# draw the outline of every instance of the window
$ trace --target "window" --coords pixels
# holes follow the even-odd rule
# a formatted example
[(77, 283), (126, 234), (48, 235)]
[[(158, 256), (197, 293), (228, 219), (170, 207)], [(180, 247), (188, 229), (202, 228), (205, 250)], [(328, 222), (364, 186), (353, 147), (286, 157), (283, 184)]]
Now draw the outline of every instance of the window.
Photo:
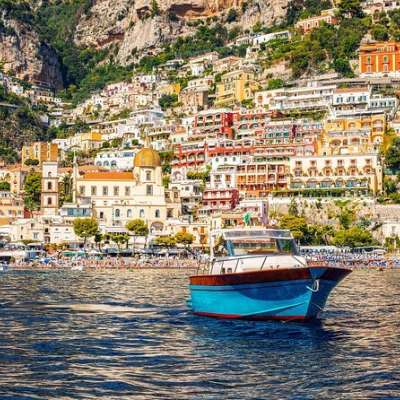
[(146, 181), (151, 181), (152, 177), (151, 179), (151, 171), (146, 171)]
[(133, 210), (129, 209), (127, 211), (127, 218), (131, 218), (132, 216), (132, 211)]
[(92, 196), (96, 196), (97, 192), (97, 188), (96, 186), (92, 186), (91, 189), (91, 194)]
[(114, 196), (118, 196), (119, 194), (119, 188), (118, 186), (114, 186), (113, 191)]
[(79, 191), (80, 195), (84, 196), (85, 194), (85, 186), (80, 186)]
[(100, 212), (99, 214), (99, 218), (102, 219), (104, 219), (104, 212)]
[(115, 211), (115, 217), (118, 218), (120, 217), (120, 211), (121, 210), (117, 209)]
[(160, 210), (157, 209), (155, 212), (155, 218), (160, 218)]
[(52, 205), (52, 198), (50, 197), (48, 198), (47, 199), (47, 205)]
[(125, 188), (125, 196), (130, 196), (130, 188), (131, 187), (127, 186)]
[(139, 217), (142, 218), (144, 218), (145, 214), (143, 209), (141, 209), (139, 213)]
[(47, 185), (47, 190), (52, 190), (52, 182), (48, 182)]
[(103, 196), (107, 196), (108, 194), (108, 188), (107, 186), (103, 186), (102, 190)]
[(146, 185), (146, 195), (151, 196), (153, 195), (153, 186), (151, 185)]

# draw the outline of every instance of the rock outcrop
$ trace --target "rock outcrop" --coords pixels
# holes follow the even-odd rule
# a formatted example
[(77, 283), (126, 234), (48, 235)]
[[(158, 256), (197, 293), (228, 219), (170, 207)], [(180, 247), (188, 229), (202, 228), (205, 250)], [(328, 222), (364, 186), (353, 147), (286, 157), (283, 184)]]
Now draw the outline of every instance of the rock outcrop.
[(52, 86), (57, 89), (62, 87), (62, 77), (58, 60), (56, 53), (46, 44), (41, 42), (37, 34), (31, 26), (19, 21), (11, 19), (5, 19), (4, 17), (0, 20), (3, 28), (0, 32), (0, 60), (3, 64), (5, 72), (12, 72), (18, 78), (32, 82), (44, 83)]
[[(99, 49), (114, 43), (118, 45), (116, 57), (118, 61), (124, 64), (129, 63), (134, 52), (149, 48), (160, 47), (165, 41), (169, 41), (180, 35), (187, 35), (193, 33), (194, 29), (186, 24), (189, 20), (214, 16), (221, 16), (231, 8), (241, 9), (243, 0), (130, 0), (97, 0), (89, 12), (81, 18), (77, 26), (75, 37), (75, 41), (78, 46), (94, 46)], [(239, 12), (240, 18), (237, 22), (243, 29), (251, 28), (255, 23), (260, 22), (267, 26), (280, 22), (285, 18), (289, 0), (251, 0), (246, 2), (245, 12)]]
[[(165, 42), (171, 41), (178, 37), (192, 34), (196, 30), (195, 25), (187, 22), (200, 18), (215, 17), (224, 23), (229, 9), (234, 8), (238, 9), (238, 19), (234, 22), (244, 30), (249, 29), (259, 21), (267, 27), (280, 22), (285, 18), (289, 0), (93, 0), (82, 3), (80, 7), (72, 6), (73, 14), (70, 30), (73, 34), (75, 45), (81, 48), (110, 49), (109, 56), (119, 63), (128, 66), (142, 51), (155, 52), (162, 47)], [(62, 0), (28, 0), (31, 8), (26, 11), (30, 17), (17, 19), (6, 9), (0, 9), (0, 61), (4, 62), (5, 71), (13, 71), (18, 78), (49, 83), (59, 89), (62, 85), (62, 77), (57, 53), (47, 44), (41, 42), (34, 23), (34, 15), (40, 7), (49, 7)], [(67, 4), (71, 0), (63, 0)], [(15, 7), (22, 7), (16, 3)]]

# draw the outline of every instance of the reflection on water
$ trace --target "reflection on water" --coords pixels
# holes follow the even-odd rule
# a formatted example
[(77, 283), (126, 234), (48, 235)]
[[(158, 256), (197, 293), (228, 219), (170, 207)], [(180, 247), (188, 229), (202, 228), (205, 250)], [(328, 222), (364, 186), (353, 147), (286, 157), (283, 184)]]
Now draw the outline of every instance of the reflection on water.
[(186, 308), (187, 276), (184, 272), (147, 270), (122, 273), (14, 272), (0, 275), (0, 399), (96, 398), (113, 399), (205, 399), (336, 398), (355, 399), (400, 397), (398, 357), (400, 342), (400, 272), (354, 272), (333, 292), (322, 320), (309, 324), (270, 322), (226, 321), (195, 317)]

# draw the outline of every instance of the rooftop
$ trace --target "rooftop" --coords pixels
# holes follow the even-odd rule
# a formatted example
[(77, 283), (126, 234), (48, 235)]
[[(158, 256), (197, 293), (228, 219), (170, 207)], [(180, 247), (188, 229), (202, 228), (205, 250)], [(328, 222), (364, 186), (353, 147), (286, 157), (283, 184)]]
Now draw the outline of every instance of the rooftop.
[(84, 175), (82, 179), (86, 181), (135, 181), (135, 178), (132, 172), (119, 172), (109, 171), (107, 172), (89, 172)]

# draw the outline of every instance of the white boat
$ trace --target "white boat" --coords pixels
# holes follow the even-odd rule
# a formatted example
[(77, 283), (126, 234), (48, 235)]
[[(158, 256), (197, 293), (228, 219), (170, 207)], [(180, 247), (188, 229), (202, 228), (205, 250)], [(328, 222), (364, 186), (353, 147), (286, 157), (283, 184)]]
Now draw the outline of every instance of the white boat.
[(71, 271), (82, 271), (84, 270), (84, 266), (82, 265), (72, 265), (71, 267)]
[(8, 264), (3, 262), (1, 262), (0, 265), (0, 272), (6, 272), (8, 269)]

